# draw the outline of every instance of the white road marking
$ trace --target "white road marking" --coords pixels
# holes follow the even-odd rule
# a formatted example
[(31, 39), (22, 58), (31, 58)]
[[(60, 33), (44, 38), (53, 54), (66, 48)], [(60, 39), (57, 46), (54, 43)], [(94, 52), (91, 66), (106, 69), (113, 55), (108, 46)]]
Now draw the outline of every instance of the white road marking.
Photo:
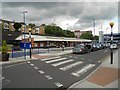
[(105, 52), (109, 51), (107, 50), (103, 51)]
[(34, 67), (36, 69), (40, 69), (38, 67)]
[(39, 70), (39, 73), (44, 74), (45, 72), (41, 70)]
[(28, 64), (32, 62), (28, 61), (27, 61)]
[(34, 64), (29, 64), (32, 66), (34, 66)]
[(51, 61), (46, 61), (46, 63), (50, 63), (58, 61), (61, 61), (68, 58), (59, 58), (61, 59), (49, 60)]
[(61, 83), (57, 82), (54, 84), (58, 87), (62, 87), (63, 85)]
[(75, 61), (71, 59), (69, 60), (64, 61), (57, 63), (51, 65), (55, 67), (69, 62)]
[(0, 74), (0, 80), (6, 79), (4, 78), (6, 77), (2, 77)]
[(22, 62), (24, 63), (19, 63), (11, 65), (4, 67), (7, 68), (12, 67), (18, 65), (25, 64), (27, 62)]
[(47, 75), (45, 77), (49, 80), (53, 79), (51, 76)]
[(44, 61), (53, 59), (60, 58), (60, 56), (56, 57), (53, 57), (49, 58), (41, 59), (41, 61)]
[(71, 64), (64, 67), (58, 69), (65, 71), (69, 69), (74, 67), (83, 63), (82, 61), (78, 61), (76, 62)]
[(90, 69), (96, 65), (94, 64), (89, 64), (83, 67), (83, 68), (72, 73), (71, 74), (77, 77), (78, 77), (89, 70)]

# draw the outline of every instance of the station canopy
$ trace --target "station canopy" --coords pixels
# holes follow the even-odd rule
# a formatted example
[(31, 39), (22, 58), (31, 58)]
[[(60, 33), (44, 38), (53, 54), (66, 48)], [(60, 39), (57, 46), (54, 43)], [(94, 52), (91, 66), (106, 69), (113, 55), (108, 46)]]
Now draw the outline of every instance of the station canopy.
[[(93, 40), (83, 39), (73, 38), (63, 37), (59, 37), (47, 36), (33, 35), (31, 35), (31, 38), (34, 38), (34, 41), (63, 41), (76, 42), (91, 42)], [(20, 40), (24, 39), (24, 34), (21, 34), (20, 36), (16, 38), (16, 40)], [(25, 34), (25, 38), (28, 39), (29, 38), (29, 34)]]

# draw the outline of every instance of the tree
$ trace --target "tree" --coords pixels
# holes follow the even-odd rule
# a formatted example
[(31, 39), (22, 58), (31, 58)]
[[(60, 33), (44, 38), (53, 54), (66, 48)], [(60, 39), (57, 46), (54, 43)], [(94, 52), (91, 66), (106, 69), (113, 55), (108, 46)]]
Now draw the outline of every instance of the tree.
[(99, 38), (99, 36), (93, 36), (92, 40), (93, 39), (94, 40), (98, 40)]
[(32, 28), (36, 26), (34, 23), (30, 23), (29, 22), (28, 27)]
[(82, 34), (81, 34), (80, 38), (83, 39), (92, 39), (93, 35), (92, 36), (92, 32), (86, 32)]
[(17, 29), (21, 28), (22, 24), (21, 26), (21, 23), (14, 23), (13, 28), (14, 26), (15, 30), (19, 30)]

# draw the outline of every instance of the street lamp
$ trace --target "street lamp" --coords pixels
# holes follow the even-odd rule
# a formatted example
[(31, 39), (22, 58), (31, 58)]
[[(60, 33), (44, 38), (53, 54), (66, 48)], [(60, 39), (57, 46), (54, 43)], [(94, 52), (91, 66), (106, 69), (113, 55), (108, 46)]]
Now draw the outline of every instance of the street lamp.
[[(23, 14), (24, 25), (27, 25), (24, 23), (26, 23), (25, 20), (25, 14), (28, 12), (26, 11), (25, 11), (20, 14)], [(26, 60), (26, 49), (24, 47), (24, 54)], [(24, 27), (24, 41), (25, 41), (25, 26)], [(25, 42), (24, 42), (24, 43), (25, 43)]]
[[(112, 46), (113, 42), (113, 34), (112, 30), (114, 23), (115, 22), (110, 22), (109, 24), (111, 27), (111, 46)], [(113, 51), (112, 47), (111, 48), (110, 46), (111, 52), (111, 64), (113, 64)]]
[(30, 59), (31, 57), (31, 46), (32, 46), (31, 43), (31, 30), (33, 29), (29, 28), (28, 31), (29, 29), (29, 38), (30, 46), (31, 44), (30, 49)]

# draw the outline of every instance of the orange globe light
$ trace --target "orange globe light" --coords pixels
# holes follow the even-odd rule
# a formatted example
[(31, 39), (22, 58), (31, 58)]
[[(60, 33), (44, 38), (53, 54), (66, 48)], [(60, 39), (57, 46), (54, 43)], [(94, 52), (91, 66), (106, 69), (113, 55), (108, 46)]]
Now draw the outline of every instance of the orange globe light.
[(30, 33), (32, 29), (31, 28), (27, 29), (29, 30)]
[(112, 28), (114, 24), (114, 22), (110, 22), (109, 24), (111, 27)]

